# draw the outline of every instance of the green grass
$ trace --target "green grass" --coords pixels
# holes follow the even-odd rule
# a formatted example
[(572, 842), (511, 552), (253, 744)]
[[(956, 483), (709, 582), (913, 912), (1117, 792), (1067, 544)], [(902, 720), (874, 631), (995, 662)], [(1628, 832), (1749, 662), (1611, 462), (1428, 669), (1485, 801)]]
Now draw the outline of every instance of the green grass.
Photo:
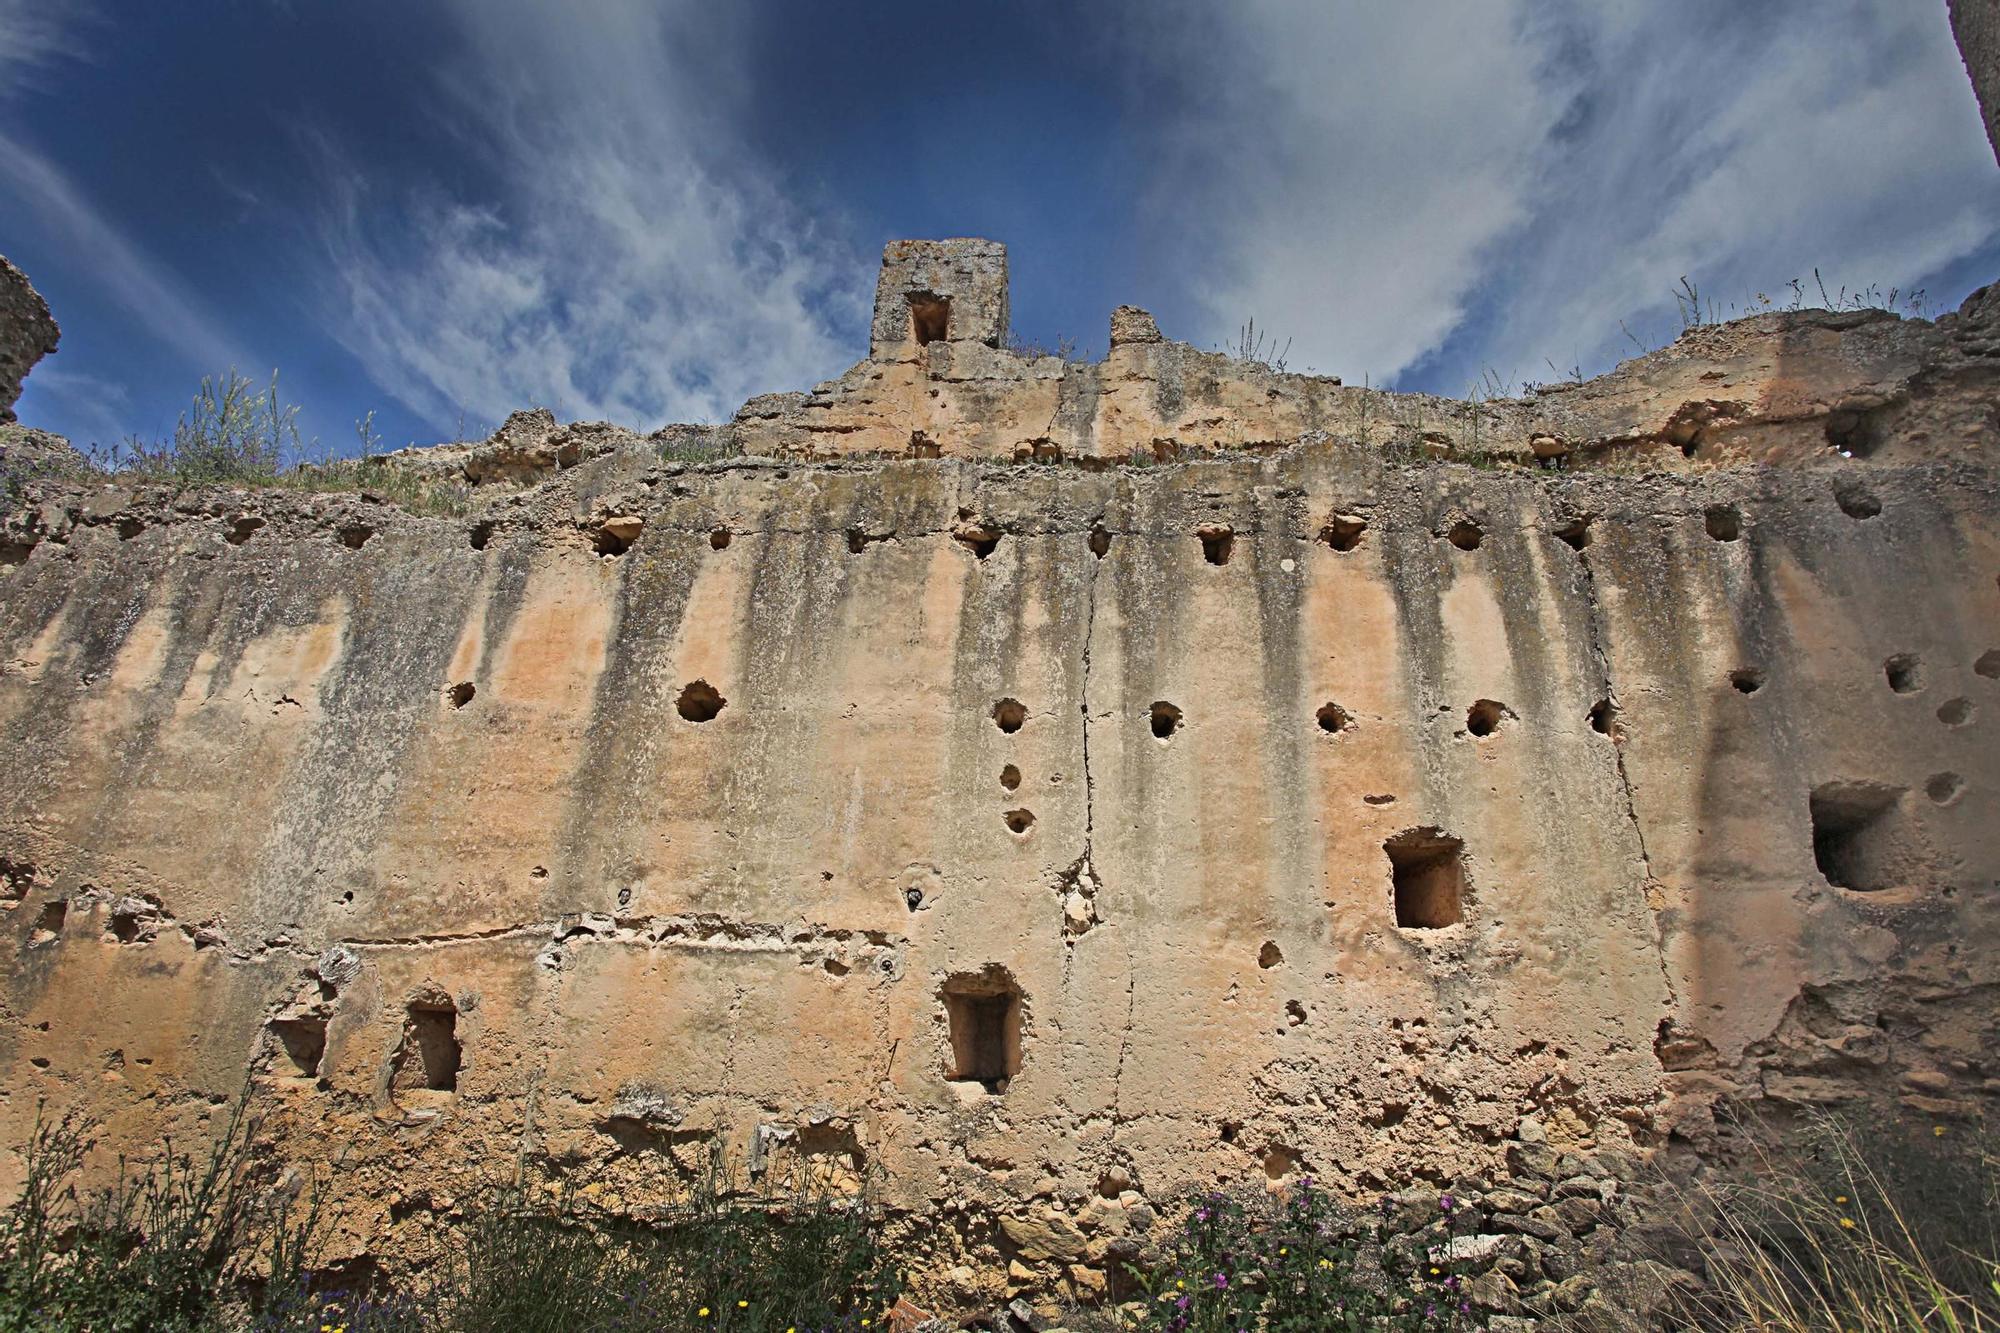
[(754, 1185), (737, 1176), (718, 1149), (694, 1184), (641, 1220), (591, 1204), (592, 1193), (562, 1175), (491, 1185), (439, 1235), (443, 1257), (422, 1275), (398, 1288), (353, 1286), (335, 1272), (314, 1269), (330, 1227), (314, 1189), (285, 1190), (283, 1163), (251, 1150), (251, 1130), (240, 1103), (204, 1157), (175, 1152), (170, 1144), (152, 1163), (122, 1164), (113, 1182), (94, 1190), (81, 1185), (94, 1126), (76, 1115), (39, 1122), (25, 1150), (25, 1184), (0, 1215), (0, 1333), (190, 1333), (248, 1329), (263, 1333), (642, 1333), (670, 1330), (850, 1330), (879, 1326), (902, 1289), (902, 1275), (885, 1251), (880, 1210), (869, 1199), (831, 1192), (809, 1171)]

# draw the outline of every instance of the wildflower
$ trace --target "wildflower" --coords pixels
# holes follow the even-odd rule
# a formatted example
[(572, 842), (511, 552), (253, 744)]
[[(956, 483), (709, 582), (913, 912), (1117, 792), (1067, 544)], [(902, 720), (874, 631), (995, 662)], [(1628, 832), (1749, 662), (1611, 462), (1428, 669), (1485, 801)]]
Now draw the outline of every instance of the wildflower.
[(1942, 1125), (1935, 1125), (1933, 1128), (1933, 1133), (1935, 1137), (1941, 1137), (1945, 1135), (1946, 1131), (1946, 1127)]
[(1176, 1300), (1176, 1308), (1182, 1310), (1186, 1310), (1191, 1302), (1191, 1298), (1187, 1295), (1183, 1295)]
[(1228, 1280), (1225, 1274), (1218, 1272), (1213, 1277), (1214, 1286), (1219, 1290), (1228, 1287)]
[(1429, 1270), (1430, 1276), (1436, 1276), (1440, 1275), (1442, 1270), (1435, 1266), (1431, 1266)]
[(1185, 1290), (1185, 1281), (1177, 1279), (1175, 1283), (1175, 1287), (1181, 1290)]
[(698, 1313), (699, 1318), (706, 1318), (710, 1316), (710, 1311), (708, 1307), (704, 1306), (699, 1308)]
[(1452, 1195), (1446, 1194), (1441, 1196), (1440, 1201), (1440, 1208), (1446, 1213), (1451, 1212), (1455, 1205), (1455, 1201)]
[(1322, 1258), (1318, 1262), (1319, 1269), (1329, 1269), (1333, 1266), (1330, 1260)]
[(1443, 1285), (1448, 1289), (1455, 1292), (1458, 1288), (1460, 1284), (1459, 1279), (1457, 1275), (1448, 1276)]
[(738, 1299), (737, 1306), (740, 1309), (747, 1308), (748, 1304), (747, 1300)]
[(1209, 1210), (1205, 1208), (1196, 1210), (1195, 1216), (1196, 1220), (1203, 1222), (1207, 1221), (1209, 1217)]
[(1855, 1223), (1851, 1218), (1843, 1217), (1838, 1221), (1841, 1228), (1851, 1230), (1855, 1228)]
[(1458, 1310), (1461, 1315), (1465, 1315), (1470, 1313), (1470, 1307), (1469, 1302), (1461, 1301), (1459, 1305)]
[(1849, 1201), (1848, 1196), (1842, 1195), (1836, 1195), (1834, 1202), (1838, 1205), (1846, 1205)]
[(1278, 1252), (1280, 1256), (1286, 1256), (1289, 1252), (1288, 1247), (1281, 1246)]

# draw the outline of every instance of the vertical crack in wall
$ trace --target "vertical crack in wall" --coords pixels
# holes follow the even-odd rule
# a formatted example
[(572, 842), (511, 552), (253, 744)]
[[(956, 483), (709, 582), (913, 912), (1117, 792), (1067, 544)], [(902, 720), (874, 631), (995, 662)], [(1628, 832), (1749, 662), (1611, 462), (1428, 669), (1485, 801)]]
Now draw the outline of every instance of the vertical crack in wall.
[[(1082, 718), (1082, 760), (1085, 796), (1084, 848), (1078, 866), (1102, 887), (1094, 867), (1094, 777), (1091, 766), (1090, 739), (1092, 693), (1090, 677), (1098, 587), (1103, 559), (1094, 555), (1089, 558), (1085, 622), (1081, 662), (1080, 707)], [(1112, 1115), (1115, 1123), (1120, 1117), (1122, 1102), (1122, 1074), (1129, 1055), (1136, 1010), (1136, 959), (1127, 922), (1118, 923), (1126, 954), (1127, 1011), (1121, 1029), (1118, 1055), (1114, 1070)], [(1073, 948), (1073, 940), (1067, 940), (1065, 958), (1065, 981)], [(1100, 512), (1093, 526), (1101, 525), (1104, 517)]]
[[(1588, 649), (1598, 668), (1607, 700), (1616, 701), (1619, 693), (1613, 682), (1611, 660), (1605, 646), (1608, 631), (1601, 622), (1602, 608), (1595, 584), (1594, 568), (1587, 548), (1578, 552), (1582, 586), (1587, 605)], [(1622, 744), (1617, 734), (1615, 719), (1608, 723), (1607, 740), (1611, 745), (1623, 804), (1637, 843), (1642, 867), (1642, 898), (1649, 894), (1655, 882), (1643, 827), (1636, 810), (1636, 802)], [(1646, 917), (1653, 923), (1655, 944), (1669, 1016), (1678, 1011), (1680, 1004), (1667, 958), (1665, 937), (1650, 901), (1645, 901)]]

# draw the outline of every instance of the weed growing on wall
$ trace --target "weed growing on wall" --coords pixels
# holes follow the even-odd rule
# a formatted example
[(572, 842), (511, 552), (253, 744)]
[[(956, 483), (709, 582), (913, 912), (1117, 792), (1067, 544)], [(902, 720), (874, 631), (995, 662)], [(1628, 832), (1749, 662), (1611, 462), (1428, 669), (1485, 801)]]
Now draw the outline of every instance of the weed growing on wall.
[(1685, 1302), (1684, 1315), (1692, 1326), (1794, 1333), (1833, 1329), (1862, 1333), (1939, 1330), (1963, 1333), (2000, 1329), (2000, 1137), (1982, 1126), (1832, 1117), (1814, 1120), (1788, 1150), (1763, 1152), (1742, 1175), (1702, 1185), (1691, 1198), (1689, 1239), (1703, 1256), (1709, 1287)]
[(0, 1214), (0, 1331), (55, 1330), (61, 1333), (170, 1333), (228, 1326), (232, 1302), (254, 1270), (284, 1284), (298, 1281), (318, 1216), (315, 1203), (269, 1188), (245, 1149), (246, 1129), (240, 1104), (204, 1158), (176, 1152), (168, 1141), (159, 1160), (140, 1166), (122, 1162), (113, 1184), (91, 1192), (78, 1185), (93, 1126), (75, 1114), (52, 1121), (39, 1119), (24, 1152), (24, 1182), (18, 1195)]
[(1327, 1192), (1307, 1178), (1279, 1201), (1262, 1195), (1211, 1193), (1190, 1198), (1186, 1217), (1165, 1245), (1165, 1259), (1157, 1267), (1131, 1272), (1144, 1297), (1139, 1327), (1170, 1333), (1231, 1333), (1252, 1328), (1278, 1333), (1317, 1331), (1459, 1329), (1475, 1327), (1459, 1267), (1451, 1258), (1457, 1208), (1451, 1195), (1441, 1196), (1434, 1224), (1413, 1235), (1390, 1237), (1381, 1225), (1354, 1222)]

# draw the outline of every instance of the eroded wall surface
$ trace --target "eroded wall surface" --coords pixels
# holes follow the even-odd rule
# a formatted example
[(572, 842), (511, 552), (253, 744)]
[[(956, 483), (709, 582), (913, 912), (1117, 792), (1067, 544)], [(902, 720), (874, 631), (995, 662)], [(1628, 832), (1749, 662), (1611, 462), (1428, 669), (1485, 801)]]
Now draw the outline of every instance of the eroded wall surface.
[[(614, 1204), (656, 1198), (718, 1142), (764, 1171), (809, 1161), (848, 1187), (872, 1174), (929, 1256), (926, 1283), (1100, 1283), (1133, 1219), (1194, 1184), (1313, 1176), (1357, 1197), (1417, 1180), (1506, 1175), (1525, 1137), (1627, 1164), (1667, 1146), (1708, 1147), (1720, 1113), (1882, 1099), (1938, 1118), (1979, 1115), (1998, 1090), (2000, 575), (1991, 316), (1979, 299), (1940, 326), (1860, 321), (1887, 361), (1843, 354), (1839, 388), (1801, 379), (1785, 464), (1717, 467), (1650, 436), (1629, 466), (1559, 469), (1397, 458), (1371, 440), (1313, 436), (1269, 453), (1106, 468), (934, 458), (672, 460), (630, 436), (589, 451), (506, 438), (447, 459), (508, 457), (463, 518), (421, 517), (368, 498), (35, 481), (12, 510), (0, 591), (1, 1140), (22, 1143), (39, 1101), (86, 1104), (128, 1145), (209, 1116), (248, 1085), (280, 1152), (332, 1164), (345, 1253), (398, 1263), (485, 1180), (549, 1161), (588, 1172)], [(1755, 357), (1829, 331), (1809, 316), (1792, 326), (1704, 331), (1660, 356), (1675, 375), (1713, 386), (1737, 372), (1699, 359), (1710, 344)], [(1828, 399), (1889, 380), (1909, 387), (1837, 424)]]

